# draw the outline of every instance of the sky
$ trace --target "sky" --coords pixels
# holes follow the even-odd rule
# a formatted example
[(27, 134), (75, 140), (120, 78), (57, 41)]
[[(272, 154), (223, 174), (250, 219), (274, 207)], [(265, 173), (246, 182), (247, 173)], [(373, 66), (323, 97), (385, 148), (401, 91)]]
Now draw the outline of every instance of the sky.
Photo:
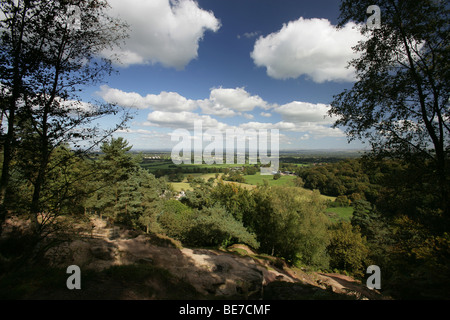
[[(114, 53), (122, 58), (113, 65), (118, 72), (104, 79), (102, 83), (85, 91), (86, 100), (93, 99), (127, 108), (133, 115), (126, 128), (115, 133), (128, 141), (134, 150), (171, 149), (178, 141), (171, 141), (171, 134), (178, 129), (186, 129), (193, 133), (194, 121), (201, 121), (203, 130), (216, 129), (224, 132), (228, 129), (280, 130), (280, 150), (331, 149), (360, 149), (366, 146), (358, 142), (349, 143), (343, 128), (331, 128), (336, 119), (327, 116), (333, 96), (353, 86), (355, 79), (354, 70), (347, 68), (347, 62), (356, 57), (352, 47), (362, 38), (354, 23), (349, 23), (339, 30), (335, 28), (339, 15), (339, 1), (331, 0), (304, 1), (298, 0), (128, 0), (109, 0), (112, 15), (121, 18), (130, 25), (129, 37), (124, 46), (102, 54), (108, 57)], [(108, 116), (101, 125), (111, 125), (119, 119)]]

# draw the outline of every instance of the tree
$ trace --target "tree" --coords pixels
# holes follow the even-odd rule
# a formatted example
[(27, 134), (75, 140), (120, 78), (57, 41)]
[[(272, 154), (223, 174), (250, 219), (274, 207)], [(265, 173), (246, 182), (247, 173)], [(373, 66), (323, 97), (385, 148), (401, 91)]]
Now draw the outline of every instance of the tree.
[(449, 9), (445, 1), (424, 0), (420, 1), (385, 0), (376, 2), (381, 9), (382, 19), (379, 29), (371, 29), (365, 26), (367, 8), (374, 3), (367, 1), (342, 0), (339, 27), (351, 20), (363, 24), (360, 32), (368, 38), (360, 43), (353, 49), (360, 55), (349, 64), (356, 69), (357, 80), (352, 89), (345, 91), (334, 97), (329, 114), (338, 117), (334, 127), (345, 126), (349, 140), (358, 139), (366, 139), (372, 146), (373, 154), (384, 157), (388, 156), (412, 162), (430, 163), (436, 183), (436, 192), (440, 194), (440, 206), (448, 218), (449, 212), (448, 202), (449, 196), (449, 174), (448, 159), (450, 130), (449, 121), (450, 112), (449, 105), (449, 56), (450, 48), (448, 44), (449, 26)]
[[(101, 0), (90, 1), (86, 0), (74, 1), (67, 0), (47, 1), (21, 0), (17, 1), (3, 1), (0, 8), (5, 18), (1, 22), (1, 47), (0, 60), (1, 82), (3, 98), (8, 101), (1, 115), (7, 117), (7, 130), (3, 140), (3, 162), (0, 193), (1, 216), (5, 211), (5, 197), (11, 172), (11, 163), (16, 150), (22, 149), (20, 143), (24, 141), (35, 146), (34, 151), (36, 176), (33, 182), (33, 195), (30, 209), (35, 228), (39, 229), (36, 217), (41, 210), (41, 194), (48, 171), (48, 165), (53, 151), (59, 144), (70, 142), (79, 147), (88, 139), (98, 139), (99, 133), (97, 128), (88, 126), (91, 121), (104, 115), (117, 112), (111, 105), (89, 104), (81, 103), (77, 93), (85, 86), (94, 84), (112, 71), (110, 60), (97, 58), (103, 50), (118, 43), (124, 37), (123, 30), (124, 24), (106, 15), (107, 3)], [(79, 28), (70, 22), (75, 19), (79, 20)], [(121, 126), (122, 122), (112, 131)], [(74, 16), (78, 11), (80, 16)]]
[(135, 158), (128, 152), (132, 148), (125, 139), (120, 137), (116, 139), (112, 138), (108, 141), (104, 141), (101, 147), (101, 154), (97, 162), (98, 180), (91, 183), (95, 186), (96, 191), (87, 202), (87, 206), (107, 216), (112, 221), (116, 220), (118, 213), (117, 209), (120, 205), (127, 206), (126, 200), (120, 199), (126, 203), (119, 203), (120, 195), (124, 193), (129, 195), (137, 189), (139, 182), (136, 180), (130, 179), (138, 172), (139, 166)]
[(237, 242), (247, 244), (254, 248), (258, 248), (259, 244), (256, 240), (255, 235), (247, 230), (244, 226), (241, 221), (236, 220), (226, 209), (217, 204), (210, 207), (204, 207), (200, 210), (191, 208), (175, 200), (168, 200), (163, 202), (158, 216), (158, 222), (164, 230), (167, 235), (181, 241), (185, 244), (196, 246), (226, 246)]
[(211, 201), (211, 194), (212, 184), (206, 181), (202, 178), (194, 178), (190, 183), (192, 190), (186, 190), (186, 196), (180, 200), (187, 205), (192, 208), (202, 209), (204, 207), (210, 207)]
[(363, 268), (369, 253), (369, 251), (366, 245), (366, 240), (361, 234), (358, 228), (347, 222), (340, 222), (332, 227), (330, 230), (331, 234), (331, 239), (327, 250), (330, 256), (330, 267), (351, 272), (358, 275), (363, 275), (364, 273)]
[(192, 224), (192, 214), (193, 210), (179, 201), (172, 199), (162, 202), (162, 207), (160, 212), (158, 215), (158, 222), (161, 226), (166, 234), (170, 237), (177, 239), (182, 242), (186, 241), (185, 237), (187, 232), (190, 228)]
[(157, 221), (157, 215), (164, 200), (160, 197), (166, 189), (164, 181), (157, 179), (145, 169), (140, 168), (135, 172), (126, 180), (119, 183), (120, 187), (118, 200), (114, 208), (116, 212), (116, 221), (137, 230), (140, 226), (144, 226), (146, 232), (158, 232), (160, 228)]
[(250, 191), (244, 188), (237, 184), (231, 183), (225, 183), (221, 180), (211, 191), (211, 197), (213, 200), (215, 202), (226, 209), (227, 211), (231, 213), (236, 220), (244, 222), (246, 226), (251, 225), (245, 219), (249, 217), (249, 213), (254, 209), (255, 204), (254, 200)]
[[(450, 135), (449, 116), (449, 57), (450, 47), (448, 43), (449, 27), (449, 7), (446, 1), (425, 0), (421, 1), (384, 0), (377, 3), (381, 10), (381, 26), (377, 29), (360, 28), (367, 38), (354, 47), (359, 56), (349, 63), (356, 69), (357, 80), (352, 89), (347, 90), (336, 96), (331, 104), (330, 114), (339, 117), (334, 126), (345, 126), (349, 140), (366, 138), (372, 147), (372, 157), (368, 157), (367, 162), (382, 169), (373, 176), (381, 185), (370, 198), (376, 205), (376, 210), (357, 212), (353, 222), (364, 227), (372, 239), (368, 237), (370, 248), (383, 248), (378, 255), (377, 265), (384, 264), (390, 269), (384, 276), (385, 287), (392, 287), (395, 295), (410, 297), (413, 287), (415, 298), (420, 297), (420, 292), (432, 292), (435, 297), (449, 297), (436, 289), (450, 285), (448, 277), (430, 282), (424, 281), (435, 273), (436, 269), (422, 260), (418, 252), (436, 239), (445, 239), (450, 227), (449, 139)], [(340, 26), (351, 20), (361, 23), (365, 23), (367, 7), (373, 3), (366, 1), (343, 0), (341, 4)], [(426, 250), (428, 262), (438, 258), (438, 251), (446, 252), (446, 241), (441, 250)], [(384, 217), (383, 223), (375, 224), (378, 215)], [(400, 283), (409, 283), (402, 287)]]
[(305, 184), (302, 178), (300, 177), (296, 177), (293, 182), (294, 184), (294, 186), (301, 188), (303, 188)]
[(326, 255), (326, 247), (329, 241), (327, 225), (328, 221), (323, 212), (325, 207), (319, 197), (319, 193), (315, 192), (311, 195), (305, 190), (289, 187), (258, 187), (254, 193), (255, 208), (251, 218), (244, 217), (244, 221), (247, 221), (249, 230), (254, 230), (261, 245), (261, 250), (266, 253), (282, 257), (292, 263), (302, 263), (310, 266), (323, 267), (328, 267), (328, 259)]
[(137, 170), (139, 165), (137, 161), (129, 152), (132, 148), (126, 140), (121, 137), (117, 138), (112, 138), (108, 141), (104, 141), (101, 147), (101, 151), (102, 153), (99, 159), (100, 168), (104, 174), (104, 179), (112, 183), (127, 180), (131, 173)]
[(195, 209), (192, 214), (189, 229), (185, 231), (185, 240), (187, 244), (197, 246), (227, 246), (236, 243), (241, 243), (246, 244), (258, 250), (259, 245), (255, 235), (247, 230), (241, 222), (236, 220), (232, 215), (223, 208), (216, 205), (217, 206), (201, 208), (201, 210)]
[(225, 175), (223, 178), (224, 180), (229, 181), (241, 183), (245, 183), (245, 179), (241, 173), (237, 171), (230, 171), (228, 175), (229, 176)]
[(243, 170), (243, 174), (246, 175), (254, 175), (258, 172), (258, 168), (257, 165), (252, 165), (254, 166), (245, 166)]

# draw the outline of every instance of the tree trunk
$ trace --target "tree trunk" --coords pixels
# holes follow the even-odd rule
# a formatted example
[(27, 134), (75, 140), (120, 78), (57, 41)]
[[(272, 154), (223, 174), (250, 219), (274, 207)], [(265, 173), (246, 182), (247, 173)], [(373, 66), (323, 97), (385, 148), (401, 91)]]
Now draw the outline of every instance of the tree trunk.
[(19, 35), (13, 55), (13, 75), (12, 94), (9, 106), (8, 129), (3, 146), (3, 160), (2, 173), (0, 181), (0, 236), (2, 233), (2, 225), (6, 218), (7, 210), (5, 202), (6, 200), (6, 193), (10, 177), (10, 166), (13, 154), (14, 154), (15, 134), (14, 135), (15, 127), (15, 117), (17, 106), (17, 102), (19, 99), (22, 88), (22, 73), (20, 68), (20, 64), (24, 32), (24, 27), (26, 15), (28, 8), (28, 4), (26, 1), (24, 7), (22, 15)]
[(41, 230), (40, 231), (40, 226), (39, 222), (37, 218), (41, 210), (40, 205), (40, 198), (42, 186), (44, 182), (45, 171), (46, 167), (46, 163), (44, 163), (45, 162), (41, 160), (41, 164), (39, 170), (38, 176), (35, 182), (31, 206), (31, 220), (33, 227), (34, 233), (39, 234)]

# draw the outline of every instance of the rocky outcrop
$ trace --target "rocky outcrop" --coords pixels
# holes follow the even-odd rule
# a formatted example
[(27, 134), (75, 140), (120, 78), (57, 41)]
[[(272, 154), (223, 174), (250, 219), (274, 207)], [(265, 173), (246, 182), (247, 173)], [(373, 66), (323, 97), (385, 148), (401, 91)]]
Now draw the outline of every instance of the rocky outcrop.
[(291, 268), (282, 261), (272, 257), (259, 255), (246, 246), (242, 245), (236, 245), (225, 251), (206, 249), (193, 249), (178, 247), (166, 241), (166, 245), (155, 245), (147, 235), (130, 236), (127, 230), (123, 230), (114, 238), (106, 236), (102, 239), (97, 237), (87, 237), (75, 241), (69, 244), (60, 259), (52, 258), (60, 265), (76, 264), (83, 269), (92, 269), (101, 270), (115, 265), (148, 264), (168, 271), (175, 277), (192, 285), (202, 295), (231, 299), (311, 299), (332, 298), (370, 299), (380, 299), (379, 293), (368, 289), (358, 282), (349, 277), (333, 274), (307, 273), (299, 269)]

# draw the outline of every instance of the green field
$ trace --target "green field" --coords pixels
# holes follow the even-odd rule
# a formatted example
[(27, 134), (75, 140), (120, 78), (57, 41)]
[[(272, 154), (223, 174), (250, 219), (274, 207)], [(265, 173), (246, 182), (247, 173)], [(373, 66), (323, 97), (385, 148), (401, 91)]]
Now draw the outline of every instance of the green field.
[(297, 176), (282, 176), (277, 180), (273, 179), (273, 175), (262, 175), (259, 173), (254, 174), (256, 175), (245, 175), (244, 178), (247, 184), (254, 185), (264, 185), (264, 181), (267, 181), (268, 185), (271, 186), (294, 186), (293, 181), (296, 177)]
[[(258, 173), (254, 175), (245, 175), (244, 178), (247, 183), (242, 183), (227, 181), (222, 181), (225, 183), (232, 183), (237, 184), (243, 188), (252, 189), (259, 185), (263, 185), (266, 180), (269, 186), (294, 186), (293, 181), (297, 176), (281, 176), (279, 180), (274, 180), (272, 175), (261, 175)], [(181, 182), (172, 182), (171, 184), (176, 192), (192, 190), (192, 188), (187, 181), (187, 176), (190, 175), (196, 178), (202, 178), (206, 180), (211, 178), (215, 178), (215, 173), (210, 173), (206, 174), (200, 173), (190, 173), (185, 175), (185, 179)], [(326, 201), (334, 201), (336, 197), (321, 195), (321, 198)], [(310, 190), (304, 189), (309, 192), (313, 192)], [(342, 208), (332, 208), (335, 209), (344, 209)], [(219, 174), (220, 178), (223, 174)]]
[(353, 213), (353, 208), (351, 207), (331, 207), (326, 209), (326, 213), (330, 218), (331, 220), (335, 222), (340, 221), (350, 221), (352, 217)]
[(215, 173), (204, 174), (200, 173), (187, 173), (189, 174), (185, 174), (185, 179), (181, 182), (173, 182), (169, 183), (173, 186), (174, 190), (174, 191), (179, 192), (183, 190), (185, 191), (190, 190), (192, 190), (192, 188), (187, 181), (187, 176), (191, 175), (195, 178), (201, 178), (207, 181), (207, 180), (211, 178), (215, 178)]
[[(250, 166), (254, 166), (249, 164), (244, 165), (232, 163), (214, 164), (209, 165), (204, 163), (202, 164), (185, 164), (175, 165), (172, 161), (168, 160), (159, 160), (155, 161), (144, 161), (140, 163), (140, 166), (150, 171), (163, 170), (175, 170), (180, 169), (186, 173), (192, 170), (205, 168), (212, 169), (217, 168), (215, 169), (229, 168)], [(297, 167), (301, 167), (309, 164), (291, 163), (292, 166)]]
[(188, 171), (198, 168), (215, 168), (219, 169), (224, 168), (229, 168), (240, 167), (243, 165), (231, 164), (210, 164), (212, 165), (204, 164), (184, 164), (176, 165), (170, 161), (158, 161), (154, 162), (144, 162), (139, 165), (144, 168), (151, 171), (160, 169), (164, 170), (168, 170), (172, 169), (173, 170), (180, 169)]

